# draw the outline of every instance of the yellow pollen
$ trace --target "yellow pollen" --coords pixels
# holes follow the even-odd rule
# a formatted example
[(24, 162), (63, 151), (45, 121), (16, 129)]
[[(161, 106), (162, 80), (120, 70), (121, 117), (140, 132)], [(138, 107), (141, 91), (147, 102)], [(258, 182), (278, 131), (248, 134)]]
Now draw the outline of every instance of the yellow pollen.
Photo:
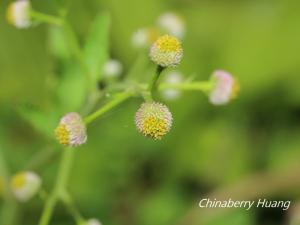
[(60, 144), (65, 145), (65, 146), (69, 145), (69, 132), (67, 130), (65, 125), (60, 125), (55, 129), (55, 133), (56, 137)]
[(25, 180), (26, 175), (25, 173), (21, 173), (16, 175), (12, 178), (11, 185), (13, 189), (17, 189), (23, 187), (25, 183), (26, 179)]
[(238, 81), (234, 80), (233, 87), (232, 85), (231, 97), (230, 95), (231, 99), (235, 99), (239, 93), (240, 91), (240, 85)]
[(14, 24), (14, 15), (13, 10), (14, 12), (14, 7), (13, 3), (9, 5), (6, 12), (6, 16), (7, 20), (10, 24)]
[(156, 118), (154, 117), (149, 117), (143, 121), (143, 131), (142, 131), (145, 136), (149, 136), (155, 139), (160, 139), (168, 132), (167, 128), (167, 124), (165, 120)]
[(165, 52), (178, 52), (182, 50), (181, 45), (181, 44), (177, 38), (168, 35), (164, 35), (157, 39), (156, 44), (159, 50)]

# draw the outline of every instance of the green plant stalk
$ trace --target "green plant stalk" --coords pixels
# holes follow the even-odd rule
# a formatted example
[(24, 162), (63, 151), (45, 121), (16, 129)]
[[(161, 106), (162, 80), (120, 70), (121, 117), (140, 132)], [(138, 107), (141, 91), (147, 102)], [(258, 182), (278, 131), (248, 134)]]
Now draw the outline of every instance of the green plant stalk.
[(66, 192), (61, 195), (61, 199), (74, 219), (77, 225), (79, 225), (83, 224), (85, 220), (84, 219), (83, 217), (75, 206), (71, 197), (67, 192)]
[(165, 68), (159, 65), (156, 70), (156, 72), (153, 78), (149, 84), (148, 89), (149, 93), (150, 92), (152, 100), (154, 97), (155, 93), (157, 89), (158, 80), (162, 72)]
[(100, 108), (96, 111), (85, 118), (84, 121), (87, 125), (94, 121), (96, 119), (103, 114), (108, 111), (115, 107), (124, 101), (133, 96), (134, 92), (132, 91), (126, 91), (124, 92), (119, 94), (115, 96), (113, 100), (112, 100), (102, 107)]
[(66, 186), (72, 165), (73, 160), (74, 156), (74, 149), (69, 148), (65, 149), (64, 149), (62, 157), (59, 168), (58, 175), (55, 186), (52, 193), (51, 194), (47, 200), (39, 222), (39, 225), (48, 225), (52, 216), (54, 208), (57, 202), (65, 191)]
[(49, 15), (35, 11), (31, 9), (29, 12), (29, 14), (31, 18), (41, 22), (43, 22), (58, 26), (62, 26), (64, 22), (64, 21), (57, 17), (50, 15)]
[(177, 83), (179, 84), (173, 83), (162, 83), (158, 86), (160, 90), (173, 89), (187, 91), (202, 91), (206, 93), (208, 93), (213, 87), (213, 82), (209, 81), (196, 82), (186, 83)]

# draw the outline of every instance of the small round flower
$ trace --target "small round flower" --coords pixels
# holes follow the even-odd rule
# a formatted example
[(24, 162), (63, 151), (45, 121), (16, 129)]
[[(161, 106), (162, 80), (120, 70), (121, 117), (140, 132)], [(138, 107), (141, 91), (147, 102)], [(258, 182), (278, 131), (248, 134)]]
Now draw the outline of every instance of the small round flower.
[[(171, 71), (167, 73), (166, 72), (164, 82), (172, 84), (177, 84), (181, 83), (183, 79), (183, 75), (180, 72), (176, 71)], [(178, 99), (181, 95), (183, 93), (179, 90), (171, 89), (165, 89), (167, 90), (163, 90), (161, 93), (164, 99), (169, 100), (174, 100)]]
[(25, 202), (32, 198), (39, 190), (41, 186), (41, 180), (39, 176), (33, 172), (29, 171), (24, 171), (14, 175), (11, 179), (11, 188), (14, 195), (16, 199), (22, 202)]
[(172, 12), (168, 12), (159, 16), (159, 17), (157, 21), (158, 26), (165, 32), (178, 38), (181, 39), (184, 37), (185, 31), (185, 26), (184, 22), (182, 18), (176, 14)]
[(221, 70), (218, 70), (213, 73), (212, 77), (214, 84), (213, 88), (210, 92), (209, 97), (210, 102), (215, 105), (223, 105), (227, 103), (231, 100), (236, 97), (239, 91), (239, 85), (237, 81), (235, 80), (231, 74), (225, 71)]
[(120, 76), (122, 73), (123, 67), (120, 61), (113, 59), (109, 59), (105, 64), (103, 68), (103, 73), (104, 77), (111, 78)]
[(98, 220), (94, 218), (87, 220), (85, 224), (86, 225), (102, 225), (102, 223)]
[(135, 118), (135, 122), (136, 126), (140, 133), (147, 137), (153, 138), (155, 140), (159, 140), (170, 131), (172, 124), (172, 115), (167, 106), (157, 102), (146, 102), (141, 105), (141, 106), (136, 113)]
[(58, 126), (55, 130), (55, 133), (56, 137), (60, 144), (67, 146), (76, 147), (85, 143), (87, 139), (86, 128), (86, 127), (81, 117), (78, 113), (72, 112), (71, 112), (62, 117)]
[(17, 27), (18, 28), (22, 29), (30, 27), (32, 23), (29, 14), (31, 6), (29, 1), (27, 0), (17, 0), (17, 1), (10, 3), (10, 4), (7, 9), (7, 19), (9, 23)]
[(159, 36), (159, 32), (157, 28), (151, 27), (149, 28), (141, 28), (134, 32), (132, 36), (131, 43), (132, 41), (132, 46), (138, 49), (145, 48), (149, 47)]
[(183, 55), (183, 49), (182, 49), (180, 41), (175, 37), (173, 37), (168, 35), (164, 35), (160, 37), (156, 40), (156, 41), (152, 46), (150, 50), (150, 57), (152, 61), (159, 65), (163, 67), (175, 66), (180, 63), (181, 60)]

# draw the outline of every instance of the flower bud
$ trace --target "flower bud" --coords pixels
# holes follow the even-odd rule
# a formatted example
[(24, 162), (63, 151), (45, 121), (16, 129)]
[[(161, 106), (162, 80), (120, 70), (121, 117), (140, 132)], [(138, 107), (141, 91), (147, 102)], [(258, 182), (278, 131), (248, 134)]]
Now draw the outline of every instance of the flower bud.
[(141, 106), (136, 113), (135, 118), (135, 122), (136, 126), (140, 133), (147, 137), (153, 138), (155, 140), (159, 140), (170, 131), (172, 123), (172, 115), (167, 106), (157, 102), (146, 102), (141, 105)]
[(152, 46), (150, 50), (150, 57), (152, 61), (159, 65), (163, 67), (175, 66), (180, 63), (181, 60), (183, 55), (183, 49), (182, 49), (180, 41), (176, 38), (168, 35), (164, 35), (164, 36), (159, 37), (156, 41)]
[(157, 25), (159, 26), (161, 30), (180, 39), (182, 39), (185, 33), (185, 28), (184, 21), (176, 14), (171, 12), (167, 12), (159, 16), (159, 17), (157, 21)]
[(153, 28), (151, 27), (149, 28), (141, 28), (134, 32), (132, 36), (132, 46), (138, 49), (148, 48), (159, 36), (159, 32), (157, 28)]
[(103, 73), (104, 77), (111, 78), (120, 76), (122, 73), (123, 67), (121, 63), (118, 60), (110, 59), (105, 64), (103, 68)]
[(100, 221), (94, 218), (87, 220), (85, 224), (86, 225), (102, 225)]
[[(182, 74), (180, 72), (176, 71), (172, 71), (167, 73), (166, 73), (164, 77), (165, 77), (164, 81), (165, 83), (174, 84), (178, 84), (182, 82), (183, 78)], [(167, 100), (175, 100), (179, 98), (181, 96), (182, 92), (179, 90), (174, 89), (170, 88), (171, 89), (166, 89), (161, 92), (162, 97)]]
[(85, 143), (87, 139), (86, 128), (86, 127), (81, 117), (78, 113), (72, 112), (71, 112), (62, 117), (58, 126), (55, 130), (55, 133), (56, 137), (60, 144), (67, 146), (76, 147), (81, 145)]
[(16, 27), (21, 29), (30, 27), (32, 23), (29, 14), (31, 6), (29, 1), (27, 0), (17, 0), (17, 1), (10, 3), (10, 4), (7, 9), (7, 18), (8, 22)]
[(214, 82), (212, 90), (210, 91), (209, 98), (210, 102), (215, 105), (223, 105), (227, 103), (231, 100), (236, 97), (239, 91), (239, 85), (237, 81), (233, 78), (231, 74), (225, 71), (219, 70), (218, 70), (213, 73), (212, 78), (213, 82)]
[(14, 195), (16, 199), (22, 202), (25, 202), (32, 198), (39, 190), (41, 186), (41, 180), (39, 176), (33, 172), (29, 171), (25, 171), (19, 173), (15, 175), (11, 178), (11, 188)]

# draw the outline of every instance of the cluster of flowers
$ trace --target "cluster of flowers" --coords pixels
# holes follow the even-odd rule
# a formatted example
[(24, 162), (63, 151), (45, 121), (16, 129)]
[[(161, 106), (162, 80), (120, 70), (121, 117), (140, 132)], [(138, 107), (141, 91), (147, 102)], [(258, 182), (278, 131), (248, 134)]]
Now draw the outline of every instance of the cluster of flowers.
[[(172, 124), (172, 115), (167, 106), (160, 102), (150, 101), (142, 104), (136, 113), (135, 118), (135, 123), (139, 132), (145, 136), (158, 140), (165, 136), (170, 131)], [(156, 40), (151, 47), (149, 55), (152, 61), (162, 68), (173, 67), (179, 64), (183, 56), (183, 50), (180, 41), (175, 37), (167, 35), (163, 35)], [(63, 145), (75, 147), (85, 143), (87, 139), (86, 127), (84, 122), (78, 113), (71, 112), (63, 117), (55, 131), (58, 141)], [(209, 96), (210, 102), (217, 105), (225, 104), (236, 95), (237, 89), (237, 84), (234, 78), (227, 72), (221, 70), (217, 70), (213, 74), (211, 78), (213, 84)]]

